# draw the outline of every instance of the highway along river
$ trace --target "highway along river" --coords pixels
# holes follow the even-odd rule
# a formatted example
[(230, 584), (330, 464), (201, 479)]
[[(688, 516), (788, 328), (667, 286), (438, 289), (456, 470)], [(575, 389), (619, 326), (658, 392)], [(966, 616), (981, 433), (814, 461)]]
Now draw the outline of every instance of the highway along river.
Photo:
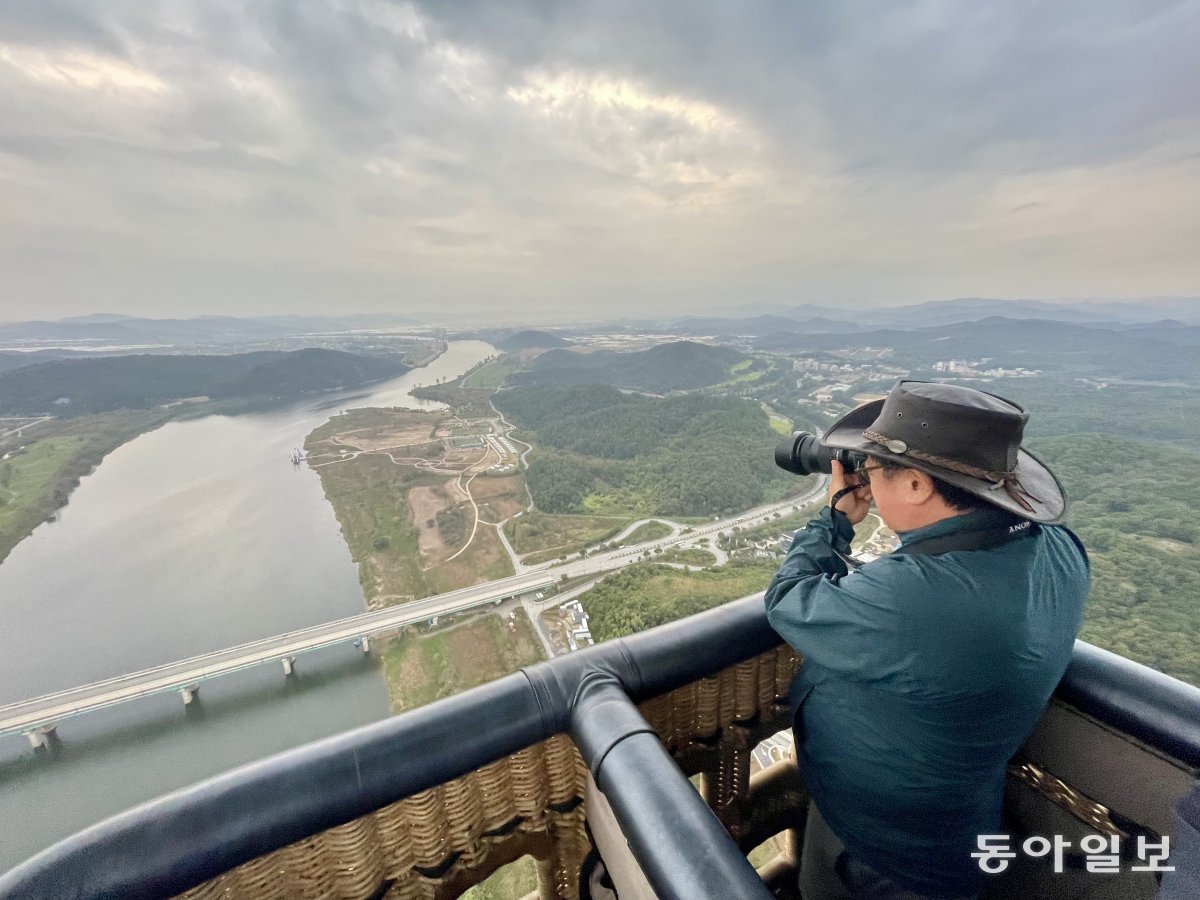
[[(0, 705), (365, 611), (357, 571), (315, 472), (288, 459), (309, 432), (344, 407), (435, 405), (408, 396), (412, 386), (455, 377), (497, 350), (484, 342), (461, 341), (428, 366), (380, 385), (341, 395), (329, 394), (266, 413), (172, 423), (121, 446), (81, 483), (55, 521), (41, 526), (0, 564)], [(290, 680), (276, 663), (203, 683), (199, 703), (185, 709), (178, 694), (159, 695), (67, 720), (60, 726), (58, 746), (35, 754), (21, 734), (0, 738), (0, 872), (57, 840), (128, 807), (245, 762), (385, 717), (389, 700), (376, 664), (348, 644), (300, 656)]]

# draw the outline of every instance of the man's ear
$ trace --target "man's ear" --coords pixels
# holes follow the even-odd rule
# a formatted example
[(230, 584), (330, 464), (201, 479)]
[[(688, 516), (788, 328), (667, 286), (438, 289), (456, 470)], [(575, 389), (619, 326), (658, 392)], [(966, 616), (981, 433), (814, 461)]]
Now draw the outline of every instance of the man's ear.
[(926, 502), (937, 494), (932, 477), (920, 470), (913, 468), (909, 468), (904, 471), (905, 480), (904, 485), (905, 489), (904, 496), (909, 503), (914, 505)]

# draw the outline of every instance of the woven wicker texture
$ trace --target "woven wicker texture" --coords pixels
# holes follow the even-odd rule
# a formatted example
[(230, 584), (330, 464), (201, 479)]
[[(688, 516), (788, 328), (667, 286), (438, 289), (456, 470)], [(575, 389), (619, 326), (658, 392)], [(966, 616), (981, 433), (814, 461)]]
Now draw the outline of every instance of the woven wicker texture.
[[(580, 867), (590, 847), (584, 826), (585, 769), (577, 749), (565, 735), (558, 735), (472, 772), (250, 862), (181, 895), (185, 900), (293, 900), (389, 898), (393, 900), (443, 900), (456, 897), (506, 864), (528, 853), (538, 861), (539, 896), (545, 900), (577, 900)], [(643, 704), (641, 710), (670, 751), (677, 755), (695, 748), (693, 771), (703, 771), (707, 801), (735, 837), (745, 820), (751, 750), (759, 738), (786, 726), (785, 696), (800, 661), (788, 647), (781, 647)]]

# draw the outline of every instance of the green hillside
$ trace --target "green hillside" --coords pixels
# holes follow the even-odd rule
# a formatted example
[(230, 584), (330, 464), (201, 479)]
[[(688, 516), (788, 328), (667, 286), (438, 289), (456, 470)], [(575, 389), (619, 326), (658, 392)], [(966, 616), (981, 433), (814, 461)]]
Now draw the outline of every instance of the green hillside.
[(1200, 543), (1200, 452), (1096, 434), (1080, 434), (1041, 440), (1036, 449), (1062, 478), (1071, 501), (1070, 523), (1091, 553), (1094, 580), (1081, 638), (1200, 686), (1200, 565), (1196, 562)]
[(371, 357), (325, 349), (307, 349), (289, 352), (271, 351), (226, 355), (139, 355), (51, 361), (0, 373), (0, 415), (35, 415), (47, 413), (67, 417), (126, 409), (147, 409), (183, 398), (205, 396), (215, 399), (274, 400), (369, 383), (402, 374), (410, 369), (397, 357)]
[(658, 345), (644, 351), (622, 352), (602, 350), (589, 353), (566, 350), (549, 351), (536, 359), (528, 371), (514, 376), (513, 383), (555, 385), (602, 384), (659, 394), (710, 387), (728, 381), (736, 366), (754, 362), (751, 358), (735, 350), (686, 341)]
[(702, 516), (727, 514), (800, 491), (801, 480), (774, 467), (772, 450), (778, 438), (761, 406), (749, 400), (690, 395), (662, 399), (624, 394), (612, 387), (590, 385), (525, 387), (499, 392), (493, 404), (529, 435), (536, 448), (526, 477), (535, 502), (543, 512)]
[(614, 639), (695, 614), (764, 589), (777, 569), (774, 562), (736, 560), (718, 569), (690, 572), (655, 564), (638, 564), (610, 575), (580, 598), (589, 618), (593, 637), (598, 641)]
[(215, 385), (211, 395), (215, 398), (279, 398), (355, 386), (402, 375), (410, 369), (399, 357), (376, 357), (316, 348), (308, 348), (282, 354), (255, 366), (239, 377)]

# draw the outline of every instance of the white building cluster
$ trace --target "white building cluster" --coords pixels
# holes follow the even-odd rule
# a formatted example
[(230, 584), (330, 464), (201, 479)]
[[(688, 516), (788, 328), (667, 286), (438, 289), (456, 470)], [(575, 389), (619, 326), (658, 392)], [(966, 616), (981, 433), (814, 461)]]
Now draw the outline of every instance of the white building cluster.
[(841, 372), (854, 372), (857, 368), (850, 364), (828, 363), (809, 358), (794, 359), (792, 366), (793, 371), (834, 373)]
[(495, 450), (500, 459), (490, 467), (489, 471), (501, 474), (506, 474), (514, 470), (518, 454), (515, 448), (507, 436), (488, 434), (485, 438), (488, 446)]
[(574, 651), (583, 646), (591, 646), (594, 642), (590, 630), (587, 616), (579, 600), (573, 600), (559, 606), (562, 619), (567, 628), (567, 638), (570, 650)]
[(1040, 375), (1040, 370), (1029, 370), (1022, 367), (1009, 368), (995, 367), (986, 369), (981, 368), (991, 361), (987, 359), (975, 361), (958, 360), (952, 359), (933, 363), (932, 371), (966, 376), (985, 377), (1030, 377)]
[(488, 443), (502, 457), (509, 455), (515, 456), (516, 452), (515, 448), (506, 436), (498, 436), (494, 434), (489, 434), (485, 436)]

